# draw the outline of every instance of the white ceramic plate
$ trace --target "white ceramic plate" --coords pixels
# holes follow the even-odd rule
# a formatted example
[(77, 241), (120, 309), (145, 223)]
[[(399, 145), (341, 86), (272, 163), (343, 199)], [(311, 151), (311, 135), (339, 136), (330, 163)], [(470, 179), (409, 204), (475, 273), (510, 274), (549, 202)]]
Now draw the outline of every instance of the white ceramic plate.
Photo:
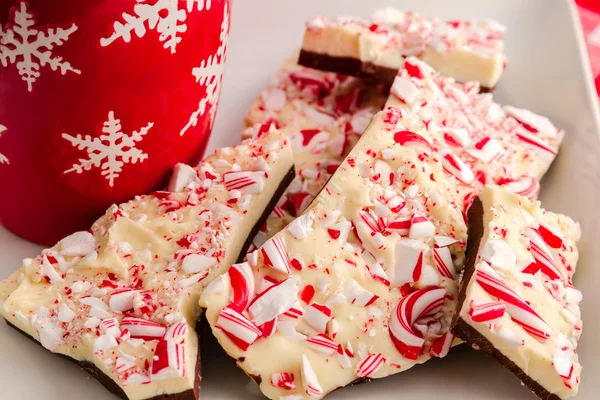
[[(484, 1), (404, 0), (400, 1), (322, 0), (283, 1), (279, 0), (238, 0), (233, 3), (233, 17), (224, 87), (211, 148), (235, 144), (239, 138), (243, 117), (252, 100), (286, 57), (300, 45), (306, 19), (317, 14), (338, 15), (369, 15), (376, 8), (389, 5), (445, 18), (491, 17), (506, 25), (506, 51), (510, 61), (494, 96), (500, 102), (530, 109), (549, 117), (568, 133), (558, 158), (543, 182), (542, 199), (546, 209), (567, 214), (581, 223), (583, 234), (575, 283), (583, 292), (584, 333), (578, 349), (584, 369), (578, 400), (597, 400), (600, 389), (600, 354), (597, 344), (600, 321), (598, 314), (600, 271), (595, 262), (600, 259), (600, 246), (594, 245), (600, 236), (597, 206), (600, 201), (600, 117), (575, 6), (569, 0), (506, 0)], [(449, 400), (534, 398), (518, 380), (494, 361), (476, 353), (466, 346), (459, 346), (447, 358), (434, 360), (403, 373), (371, 383), (339, 390), (330, 395), (328, 399), (424, 399), (443, 398)], [(71, 363), (51, 354), (0, 322), (0, 399), (95, 400), (114, 398), (103, 387)], [(247, 377), (226, 358), (209, 332), (205, 332), (202, 359), (204, 374), (201, 397), (205, 399), (234, 399), (259, 398), (260, 394)], [(19, 267), (22, 258), (35, 256), (41, 248), (16, 238), (0, 227), (0, 279)]]

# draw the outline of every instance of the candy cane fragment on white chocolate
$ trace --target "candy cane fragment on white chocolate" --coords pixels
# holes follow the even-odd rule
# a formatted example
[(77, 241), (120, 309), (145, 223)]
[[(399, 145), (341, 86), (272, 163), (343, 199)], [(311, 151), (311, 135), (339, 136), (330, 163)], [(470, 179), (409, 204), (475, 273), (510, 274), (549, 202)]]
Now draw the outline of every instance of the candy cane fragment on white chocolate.
[(265, 264), (270, 266), (277, 271), (289, 274), (291, 269), (289, 254), (286, 247), (285, 240), (281, 237), (275, 237), (266, 242), (261, 249)]
[(430, 288), (418, 290), (402, 298), (399, 302), (395, 310), (392, 314), (389, 332), (396, 349), (406, 358), (412, 360), (417, 360), (425, 341), (421, 333), (412, 326), (416, 320), (427, 315), (432, 315), (439, 311), (444, 301), (445, 289), (432, 287)]
[(127, 329), (132, 338), (138, 338), (146, 340), (154, 340), (162, 337), (166, 332), (166, 326), (157, 323), (134, 317), (127, 316), (122, 319), (120, 326), (122, 330)]
[(232, 291), (232, 301), (231, 306), (238, 311), (242, 311), (246, 309), (254, 295), (254, 289), (255, 285), (254, 276), (248, 263), (242, 263), (240, 264), (235, 264), (229, 268), (228, 273)]
[(241, 313), (230, 307), (225, 307), (220, 313), (216, 323), (216, 327), (220, 328), (232, 342), (242, 350), (247, 350), (250, 345), (256, 341), (261, 336), (261, 331), (249, 320)]

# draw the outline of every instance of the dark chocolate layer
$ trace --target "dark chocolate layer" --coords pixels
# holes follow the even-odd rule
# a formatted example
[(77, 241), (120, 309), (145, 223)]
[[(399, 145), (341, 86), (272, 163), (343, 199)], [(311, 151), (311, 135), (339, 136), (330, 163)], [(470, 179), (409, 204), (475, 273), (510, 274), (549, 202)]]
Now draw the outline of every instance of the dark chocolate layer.
[[(452, 322), (452, 333), (457, 337), (463, 340), (476, 350), (481, 352), (488, 356), (492, 357), (515, 375), (530, 389), (540, 398), (546, 400), (560, 400), (560, 397), (550, 392), (537, 382), (527, 375), (524, 371), (498, 350), (494, 346), (494, 345), (459, 316), (457, 311)], [(484, 234), (484, 224), (483, 220), (484, 212), (483, 205), (479, 197), (476, 197), (468, 212), (468, 221), (469, 227), (465, 271), (460, 289), (457, 310), (461, 310), (465, 301), (467, 287), (475, 272), (475, 268), (478, 252), (482, 238)]]
[[(300, 52), (298, 63), (303, 66), (328, 72), (333, 72), (357, 77), (369, 80), (373, 80), (388, 84), (392, 84), (398, 72), (398, 69), (391, 68), (378, 65), (368, 62), (363, 62), (358, 59), (347, 57), (339, 57), (302, 50)], [(479, 92), (492, 92), (494, 88), (481, 87)]]
[(295, 170), (293, 165), (286, 174), (276, 190), (273, 196), (267, 205), (263, 213), (254, 226), (241, 249), (240, 253), (237, 259), (236, 263), (242, 262), (246, 256), (248, 249), (252, 243), (252, 241), (258, 233), (266, 221), (279, 200), (295, 176)]

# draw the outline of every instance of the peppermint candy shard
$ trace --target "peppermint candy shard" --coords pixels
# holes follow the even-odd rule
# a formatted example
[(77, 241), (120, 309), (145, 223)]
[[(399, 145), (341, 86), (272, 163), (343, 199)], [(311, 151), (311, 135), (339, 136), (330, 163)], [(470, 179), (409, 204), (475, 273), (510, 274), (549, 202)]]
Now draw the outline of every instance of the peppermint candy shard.
[(294, 381), (294, 373), (283, 372), (279, 373), (280, 372), (271, 374), (271, 383), (273, 386), (281, 388), (287, 390), (293, 390), (297, 388)]
[(523, 327), (530, 335), (535, 336), (541, 339), (547, 339), (552, 332), (552, 328), (515, 292), (499, 277), (487, 263), (483, 262), (479, 264), (475, 274), (475, 279), (482, 289), (492, 296), (504, 302), (506, 311), (514, 321)]
[(333, 355), (337, 351), (338, 345), (332, 340), (323, 334), (318, 334), (318, 335), (308, 338), (306, 342), (309, 347), (314, 350), (318, 352), (328, 356)]
[[(528, 267), (523, 272), (535, 273), (539, 270), (551, 279), (558, 279), (565, 282), (565, 278), (559, 268), (545, 240), (538, 230), (528, 227), (523, 230), (523, 235), (530, 240), (530, 252), (536, 262), (536, 267)], [(545, 232), (547, 232), (546, 237), (551, 232), (546, 229)]]
[(439, 248), (434, 248), (432, 251), (434, 258), (435, 263), (438, 271), (442, 276), (451, 279), (456, 279), (457, 274), (452, 260), (452, 256), (450, 251), (448, 247), (443, 247)]
[(151, 371), (151, 380), (153, 381), (167, 379), (175, 379), (185, 377), (186, 350), (185, 342), (177, 343), (176, 341), (165, 339), (164, 338), (158, 341), (152, 360)]
[(229, 268), (228, 273), (232, 290), (232, 294), (231, 307), (240, 312), (245, 310), (254, 296), (254, 290), (255, 284), (253, 272), (248, 263), (243, 263), (239, 264), (234, 264)]
[(146, 340), (154, 340), (161, 339), (166, 332), (166, 326), (157, 323), (138, 318), (126, 316), (122, 320), (120, 326), (122, 331), (126, 329), (131, 334), (131, 338), (136, 338)]
[(505, 306), (503, 302), (498, 301), (496, 302), (492, 302), (480, 304), (471, 304), (469, 314), (474, 322), (483, 323), (493, 323), (498, 321), (504, 316), (505, 310)]
[(434, 340), (432, 343), (429, 353), (432, 357), (437, 357), (441, 358), (446, 356), (449, 352), (452, 346), (455, 336), (449, 332), (446, 332), (440, 337)]
[(303, 387), (305, 391), (310, 397), (320, 398), (325, 394), (318, 380), (317, 376), (312, 367), (307, 357), (303, 353), (301, 360), (301, 375), (302, 379)]
[(216, 322), (216, 327), (220, 328), (232, 342), (242, 350), (246, 351), (250, 345), (254, 343), (261, 335), (261, 331), (247, 318), (242, 314), (231, 307), (226, 307), (222, 309)]
[(225, 183), (226, 189), (230, 191), (237, 190), (245, 194), (255, 194), (262, 193), (266, 180), (265, 172), (260, 171), (256, 172), (240, 171), (231, 171), (224, 174), (223, 177)]
[(312, 303), (304, 309), (304, 319), (307, 323), (309, 325), (319, 333), (323, 333), (326, 331), (327, 323), (331, 318), (332, 312), (328, 306), (321, 304), (316, 303)]
[(291, 270), (290, 257), (283, 237), (278, 236), (271, 239), (266, 242), (261, 249), (261, 251), (265, 264), (271, 267), (275, 270), (286, 274), (290, 274)]
[(433, 151), (431, 144), (422, 136), (414, 132), (408, 131), (399, 131), (394, 134), (394, 141), (399, 144), (403, 146), (408, 147), (413, 149), (419, 153), (431, 154)]
[(252, 317), (252, 321), (257, 325), (261, 325), (279, 316), (294, 306), (298, 299), (297, 277), (294, 276), (277, 283), (269, 287), (257, 295), (252, 301), (248, 308)]
[(361, 378), (368, 377), (375, 373), (385, 362), (386, 360), (379, 352), (378, 354), (370, 354), (358, 364), (356, 371), (356, 375)]
[(402, 356), (410, 360), (416, 360), (419, 356), (425, 342), (422, 334), (419, 330), (415, 329), (414, 324), (416, 320), (428, 316), (433, 315), (438, 312), (443, 304), (446, 291), (442, 288), (431, 287), (424, 289), (418, 290), (409, 294), (401, 299), (391, 317), (391, 321), (389, 330), (391, 338), (396, 348)]

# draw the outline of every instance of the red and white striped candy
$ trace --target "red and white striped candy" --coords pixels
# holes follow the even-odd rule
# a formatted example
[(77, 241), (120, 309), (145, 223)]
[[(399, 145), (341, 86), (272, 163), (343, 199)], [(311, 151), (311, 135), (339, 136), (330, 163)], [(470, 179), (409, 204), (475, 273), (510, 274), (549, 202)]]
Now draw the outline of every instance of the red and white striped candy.
[(453, 342), (454, 336), (450, 332), (446, 332), (440, 337), (434, 340), (431, 346), (429, 353), (432, 357), (439, 357), (441, 358), (446, 356), (449, 352)]
[(391, 182), (390, 179), (390, 175), (393, 174), (390, 164), (382, 160), (375, 160), (374, 165), (374, 174), (372, 178), (375, 182), (379, 182), (385, 187), (389, 186)]
[(556, 134), (557, 130), (548, 118), (536, 114), (528, 110), (509, 106), (505, 106), (504, 110), (517, 121), (527, 130), (534, 133), (539, 133), (542, 135)]
[(430, 154), (433, 150), (431, 144), (424, 138), (416, 133), (409, 131), (399, 131), (394, 134), (394, 141), (402, 146), (411, 148), (420, 153), (425, 153)]
[(278, 271), (286, 274), (290, 274), (291, 268), (289, 254), (283, 237), (277, 236), (267, 241), (263, 246), (261, 250), (264, 259), (264, 263), (269, 266)]
[(133, 301), (134, 311), (136, 315), (141, 316), (145, 315), (148, 316), (152, 315), (156, 310), (158, 306), (156, 299), (156, 294), (151, 290), (144, 290), (142, 291), (137, 291), (134, 295)]
[(548, 225), (542, 222), (538, 228), (537, 231), (547, 245), (552, 248), (556, 249), (560, 249), (564, 241), (562, 237), (555, 229)]
[[(394, 196), (388, 200), (387, 204), (389, 208), (393, 213), (397, 213), (401, 211), (406, 205), (407, 204), (405, 198), (401, 196)], [(410, 227), (408, 225), (407, 229)]]
[(444, 140), (451, 145), (458, 147), (467, 147), (470, 143), (469, 133), (466, 129), (462, 128), (457, 128), (453, 129), (444, 129), (443, 133), (444, 135)]
[(238, 190), (244, 194), (255, 194), (260, 193), (263, 191), (266, 180), (265, 173), (261, 171), (257, 172), (243, 171), (232, 171), (224, 174), (223, 176), (225, 183), (226, 189), (230, 191), (233, 190)]
[(363, 360), (358, 364), (356, 371), (356, 375), (361, 378), (370, 376), (376, 372), (384, 363), (386, 361), (382, 354), (378, 353), (379, 354), (370, 354)]
[(466, 184), (472, 183), (476, 179), (470, 167), (466, 164), (459, 158), (456, 155), (448, 153), (443, 156), (442, 161), (443, 168), (450, 174), (456, 177), (460, 181)]
[(340, 241), (342, 243), (346, 243), (348, 239), (348, 236), (352, 227), (351, 221), (344, 220), (337, 223), (327, 228), (327, 232), (332, 239)]
[(371, 304), (376, 301), (380, 297), (365, 289), (353, 279), (351, 278), (346, 281), (345, 288), (345, 295), (350, 303), (359, 306), (365, 307)]
[(475, 304), (471, 303), (469, 314), (474, 322), (483, 323), (493, 323), (499, 321), (503, 317), (505, 310), (505, 306), (503, 302), (498, 301), (496, 302), (491, 302), (480, 304)]
[(272, 320), (267, 322), (261, 325), (257, 326), (257, 327), (261, 332), (262, 337), (268, 338), (274, 334), (276, 330), (276, 325), (277, 321), (278, 320), (274, 319)]
[(154, 340), (162, 338), (167, 330), (165, 326), (151, 321), (147, 321), (142, 319), (128, 316), (121, 321), (121, 329), (123, 330), (127, 329), (129, 332), (132, 338), (139, 338), (145, 340)]
[(292, 390), (296, 388), (295, 382), (294, 381), (294, 377), (293, 373), (283, 372), (281, 373), (273, 373), (271, 377), (271, 384), (276, 387), (278, 387), (287, 390)]
[(367, 228), (370, 235), (374, 237), (375, 233), (382, 232), (385, 227), (371, 210), (366, 208), (360, 210), (358, 214), (359, 214), (359, 221), (362, 221)]
[(323, 390), (317, 378), (317, 376), (305, 355), (302, 355), (301, 362), (301, 375), (303, 383), (303, 387), (305, 391), (309, 396), (317, 398), (321, 398), (324, 394)]
[(129, 289), (116, 289), (110, 297), (109, 301), (109, 305), (111, 310), (117, 312), (124, 312), (133, 309), (133, 300), (134, 296), (137, 291)]
[(304, 314), (304, 312), (302, 306), (299, 301), (295, 301), (297, 302), (289, 309), (282, 314), (276, 318), (280, 321), (296, 321), (300, 319)]
[(390, 280), (383, 268), (371, 254), (369, 251), (365, 251), (361, 254), (363, 255), (363, 259), (368, 270), (372, 277), (387, 286), (390, 286)]
[(515, 292), (503, 281), (487, 263), (483, 262), (478, 265), (475, 275), (476, 282), (489, 294), (499, 299), (505, 303), (506, 310), (513, 320), (520, 325), (529, 333), (534, 336), (544, 339), (548, 338), (552, 332), (552, 328)]
[(47, 279), (49, 283), (56, 283), (63, 282), (64, 280), (61, 275), (57, 272), (52, 263), (51, 263), (46, 255), (43, 255), (41, 264), (43, 276)]
[(424, 344), (424, 339), (419, 331), (415, 329), (413, 325), (417, 319), (437, 313), (443, 304), (446, 291), (442, 288), (431, 287), (430, 288), (418, 290), (407, 295), (400, 300), (394, 313), (392, 313), (390, 327), (390, 336), (396, 348), (403, 357), (415, 361), (418, 357)]
[(401, 240), (396, 243), (394, 258), (394, 264), (391, 279), (391, 287), (400, 287), (406, 283), (410, 283), (418, 281), (422, 275), (424, 252), (426, 245), (419, 241), (411, 240)]
[(486, 163), (489, 163), (499, 159), (505, 152), (504, 147), (496, 140), (489, 137), (485, 137), (474, 145), (474, 148), (471, 148), (468, 152), (474, 157)]
[(540, 191), (540, 185), (538, 180), (532, 177), (524, 176), (516, 180), (501, 180), (497, 183), (507, 188), (514, 193), (525, 197), (531, 200), (535, 200), (538, 196)]
[(197, 173), (193, 168), (186, 164), (182, 163), (178, 163), (175, 167), (171, 176), (169, 183), (167, 187), (167, 191), (172, 192), (181, 192), (192, 182), (197, 179)]
[(102, 335), (108, 335), (117, 338), (121, 336), (121, 330), (119, 326), (119, 322), (117, 318), (109, 318), (103, 320), (100, 324), (99, 330)]
[(550, 162), (557, 154), (557, 150), (553, 148), (544, 140), (533, 134), (523, 131), (521, 131), (516, 133), (517, 138), (523, 142), (534, 147), (539, 151), (541, 151), (543, 156), (546, 161)]
[(444, 277), (451, 279), (456, 279), (456, 271), (452, 259), (451, 253), (448, 247), (442, 247), (440, 248), (434, 248), (432, 252), (433, 252), (434, 259), (438, 272)]
[(354, 358), (354, 354), (351, 347), (350, 342), (348, 342), (348, 346), (345, 350), (341, 344), (338, 345), (337, 349), (337, 353), (338, 361), (342, 367), (342, 368), (347, 369), (351, 367), (351, 362), (350, 358)]
[(239, 264), (234, 264), (229, 268), (228, 273), (232, 290), (231, 295), (231, 307), (240, 312), (245, 310), (253, 297), (254, 297), (254, 286), (255, 288), (254, 276), (248, 263), (241, 263)]
[(306, 323), (320, 333), (324, 333), (326, 331), (327, 323), (331, 318), (332, 313), (330, 308), (325, 305), (317, 303), (312, 303), (304, 309), (304, 316), (303, 318)]
[(384, 123), (394, 126), (397, 124), (401, 116), (401, 112), (398, 108), (392, 107), (387, 107), (384, 112)]
[(385, 228), (389, 231), (394, 232), (401, 236), (408, 236), (410, 231), (412, 217), (408, 216), (404, 217), (400, 217), (393, 221)]
[(151, 380), (173, 379), (180, 378), (185, 376), (186, 353), (185, 343), (177, 343), (171, 340), (161, 339), (158, 343), (154, 352), (151, 368)]
[(252, 316), (252, 320), (255, 324), (260, 325), (277, 317), (292, 307), (298, 300), (297, 277), (292, 277), (273, 285), (257, 295), (252, 301), (248, 308), (248, 310)]
[(165, 334), (164, 339), (173, 341), (177, 343), (182, 343), (185, 339), (188, 330), (188, 326), (186, 322), (182, 321), (171, 325)]
[(409, 237), (412, 239), (424, 239), (429, 238), (434, 236), (435, 232), (435, 225), (431, 222), (430, 222), (426, 216), (418, 213), (413, 215), (409, 232)]
[(530, 240), (530, 246), (529, 250), (536, 261), (536, 266), (527, 266), (523, 272), (534, 273), (541, 269), (542, 273), (549, 277), (551, 280), (558, 279), (565, 281), (565, 279), (560, 270), (551, 252), (543, 238), (537, 229), (526, 227), (522, 234)]
[(332, 355), (336, 352), (338, 345), (329, 338), (323, 334), (319, 334), (310, 338), (306, 341), (308, 346), (314, 350), (320, 353), (327, 355)]
[(230, 307), (224, 307), (220, 313), (216, 323), (216, 326), (222, 330), (240, 349), (244, 351), (261, 336), (261, 331), (249, 320), (241, 313)]

